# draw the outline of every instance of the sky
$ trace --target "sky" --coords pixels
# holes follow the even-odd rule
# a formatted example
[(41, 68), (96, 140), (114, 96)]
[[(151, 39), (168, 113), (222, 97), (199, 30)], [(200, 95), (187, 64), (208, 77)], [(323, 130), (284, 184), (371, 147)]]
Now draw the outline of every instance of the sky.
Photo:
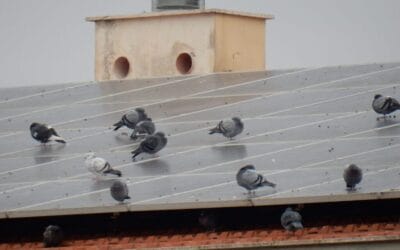
[[(274, 14), (275, 20), (267, 21), (266, 58), (269, 69), (280, 69), (372, 63), (377, 62), (400, 62), (400, 14), (400, 1), (393, 0), (230, 0), (206, 0), (206, 8), (217, 8), (259, 13)], [(94, 81), (94, 23), (84, 21), (85, 16), (131, 14), (151, 11), (151, 0), (0, 0), (0, 87), (25, 86), (88, 81)]]

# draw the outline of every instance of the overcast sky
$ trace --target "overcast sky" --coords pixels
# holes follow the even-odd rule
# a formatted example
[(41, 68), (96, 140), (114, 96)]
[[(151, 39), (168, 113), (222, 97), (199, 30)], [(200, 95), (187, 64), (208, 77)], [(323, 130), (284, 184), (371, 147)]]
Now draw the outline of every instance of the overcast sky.
[[(230, 9), (252, 12), (273, 14), (275, 19), (267, 22), (267, 63), (271, 69), (366, 63), (400, 61), (400, 1), (394, 0), (233, 0), (206, 0), (206, 7)], [(86, 16), (125, 14), (147, 12), (151, 10), (151, 0), (0, 0), (0, 28), (1, 32), (0, 49), (0, 87), (61, 83), (81, 81), (90, 81), (94, 79), (94, 24), (83, 21)]]

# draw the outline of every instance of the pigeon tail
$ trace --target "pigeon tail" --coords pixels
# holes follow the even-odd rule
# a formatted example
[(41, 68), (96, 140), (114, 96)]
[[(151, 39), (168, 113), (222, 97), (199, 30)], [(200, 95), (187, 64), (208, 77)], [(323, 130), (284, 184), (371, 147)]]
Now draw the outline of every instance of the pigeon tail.
[(219, 133), (223, 133), (222, 132), (219, 128), (218, 126), (209, 130), (209, 134)]
[(122, 127), (124, 124), (122, 120), (120, 120), (120, 121), (112, 125), (115, 127), (114, 130), (115, 131)]
[(303, 229), (303, 226), (301, 222), (292, 222), (290, 226), (291, 228), (291, 230), (298, 230)]
[(53, 135), (48, 139), (51, 140), (61, 143), (65, 143), (64, 144), (66, 143), (65, 139), (59, 136)]
[(267, 186), (276, 187), (276, 184), (268, 181), (266, 180), (265, 180), (260, 184), (263, 186)]
[(142, 151), (140, 147), (130, 153), (134, 154), (132, 156), (132, 160), (135, 160), (135, 157), (141, 153), (142, 153)]
[(105, 171), (104, 170), (104, 174), (112, 174), (117, 176), (120, 177), (122, 176), (122, 174), (120, 170), (112, 169), (111, 168), (109, 169)]

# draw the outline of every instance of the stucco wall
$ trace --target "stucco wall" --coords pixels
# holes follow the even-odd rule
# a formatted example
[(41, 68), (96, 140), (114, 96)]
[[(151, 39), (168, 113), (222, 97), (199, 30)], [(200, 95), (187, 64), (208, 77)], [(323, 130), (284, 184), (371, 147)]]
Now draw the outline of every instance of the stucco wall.
[(265, 20), (246, 17), (221, 14), (216, 14), (216, 30), (215, 34), (216, 38), (216, 55), (215, 70), (216, 72), (233, 71), (240, 71), (265, 70)]
[(186, 52), (191, 55), (193, 64), (190, 73), (196, 74), (213, 72), (214, 66), (214, 20), (211, 15), (203, 14), (192, 16), (169, 16), (140, 19), (132, 19), (100, 21), (96, 22), (96, 56), (95, 60), (96, 66), (96, 80), (106, 80), (121, 79), (114, 74), (113, 68), (115, 60), (122, 56), (127, 58), (130, 65), (128, 74), (125, 78), (151, 77), (171, 75), (181, 75), (176, 68), (176, 59), (180, 53)]

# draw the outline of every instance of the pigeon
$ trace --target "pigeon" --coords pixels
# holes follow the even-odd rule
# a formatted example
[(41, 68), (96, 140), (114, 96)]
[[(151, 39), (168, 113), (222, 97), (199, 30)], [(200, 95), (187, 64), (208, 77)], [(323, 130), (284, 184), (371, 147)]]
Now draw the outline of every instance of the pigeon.
[(198, 220), (199, 224), (204, 228), (209, 231), (214, 231), (216, 230), (217, 218), (215, 214), (210, 212), (205, 211), (201, 211), (199, 215)]
[(295, 211), (290, 207), (289, 206), (281, 216), (281, 223), (282, 227), (288, 231), (293, 231), (301, 229), (303, 229), (302, 220), (302, 216), (296, 211)]
[(133, 155), (131, 160), (135, 160), (135, 157), (141, 153), (155, 154), (165, 147), (167, 143), (167, 138), (166, 138), (164, 133), (162, 132), (158, 132), (153, 135), (147, 135), (144, 140), (140, 143), (138, 148), (131, 152)]
[[(400, 109), (400, 105), (398, 101), (396, 99), (389, 96), (383, 96), (380, 94), (376, 94), (372, 103), (372, 107), (375, 112), (379, 114), (383, 114), (384, 115), (383, 118), (386, 118), (386, 115), (391, 113), (399, 109)], [(379, 120), (379, 118), (376, 119)]]
[(112, 125), (115, 127), (114, 130), (115, 131), (122, 127), (123, 126), (125, 126), (131, 129), (135, 129), (136, 124), (139, 122), (148, 118), (143, 108), (137, 108), (128, 112), (122, 116), (121, 120), (114, 124)]
[(362, 171), (359, 167), (354, 164), (350, 164), (344, 171), (343, 175), (344, 181), (345, 179), (347, 189), (351, 191), (355, 190), (355, 186), (362, 181)]
[(47, 226), (43, 234), (43, 242), (46, 248), (47, 247), (55, 247), (59, 246), (62, 242), (64, 237), (63, 233), (60, 227), (56, 225), (50, 225), (48, 226)]
[(238, 185), (248, 190), (249, 194), (254, 190), (260, 187), (265, 186), (275, 187), (277, 185), (273, 183), (266, 180), (261, 174), (257, 173), (254, 166), (252, 165), (246, 165), (239, 170), (236, 176), (236, 178)]
[(125, 199), (130, 199), (130, 198), (128, 194), (129, 190), (127, 184), (121, 181), (117, 180), (116, 181), (115, 180), (110, 188), (110, 190), (111, 196), (117, 201), (122, 202), (120, 203), (124, 202)]
[(66, 143), (65, 139), (59, 136), (56, 131), (52, 127), (45, 124), (37, 123), (35, 122), (30, 125), (30, 129), (31, 135), (34, 139), (41, 142), (42, 143), (46, 143), (50, 141), (55, 141), (61, 143)]
[(87, 153), (85, 156), (85, 163), (89, 171), (91, 172), (97, 176), (105, 176), (110, 174), (113, 175), (120, 177), (122, 176), (121, 171), (113, 169), (109, 163), (105, 159), (98, 157), (96, 157), (94, 153)]
[(243, 123), (240, 118), (236, 117), (231, 118), (233, 119), (227, 120), (221, 120), (216, 127), (209, 130), (209, 134), (220, 133), (224, 136), (231, 139), (242, 132), (244, 127)]
[(131, 136), (132, 139), (136, 139), (140, 136), (150, 135), (154, 134), (155, 130), (156, 130), (155, 125), (152, 121), (151, 117), (137, 123)]

